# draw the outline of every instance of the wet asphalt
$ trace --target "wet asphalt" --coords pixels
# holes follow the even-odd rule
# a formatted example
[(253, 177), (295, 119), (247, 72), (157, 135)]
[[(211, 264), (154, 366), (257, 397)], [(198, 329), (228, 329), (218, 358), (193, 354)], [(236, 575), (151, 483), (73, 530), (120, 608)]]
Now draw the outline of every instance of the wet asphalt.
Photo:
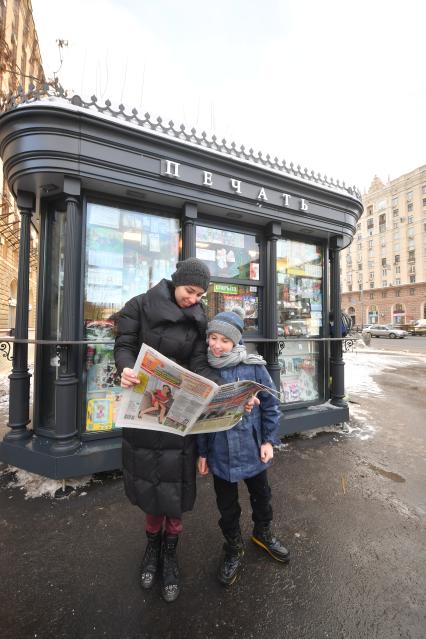
[(25, 501), (24, 492), (8, 487), (13, 478), (7, 474), (0, 477), (0, 629), (2, 639), (52, 638), (171, 639), (249, 638), (336, 639), (423, 639), (426, 635), (426, 433), (426, 359), (411, 357), (409, 365), (389, 369), (375, 378), (384, 392), (376, 397), (351, 395), (351, 432), (322, 433), (311, 439), (291, 438), (277, 454), (270, 475), (275, 510), (275, 530), (291, 549), (292, 559), (288, 566), (273, 562), (248, 540), (251, 530), (248, 497), (242, 488), (242, 530), (247, 541), (244, 567), (239, 581), (228, 591), (216, 582), (215, 575), (222, 542), (219, 532), (211, 478), (199, 478), (196, 508), (185, 516), (185, 530), (179, 550), (183, 581), (182, 595), (173, 605), (161, 601), (158, 583), (149, 593), (139, 590), (138, 569), (144, 546), (143, 515), (124, 498), (120, 475), (98, 476), (94, 482), (62, 499), (39, 498)]

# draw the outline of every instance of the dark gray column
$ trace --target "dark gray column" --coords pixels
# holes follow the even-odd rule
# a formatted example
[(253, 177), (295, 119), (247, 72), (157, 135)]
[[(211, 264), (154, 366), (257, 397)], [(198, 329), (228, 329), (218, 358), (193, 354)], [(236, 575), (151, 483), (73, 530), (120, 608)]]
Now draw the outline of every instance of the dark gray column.
[[(277, 252), (277, 241), (281, 236), (281, 225), (278, 223), (270, 223), (266, 230), (266, 275), (263, 316), (264, 320), (264, 333), (266, 338), (277, 338), (277, 278), (276, 274)], [(280, 367), (278, 361), (278, 346), (277, 342), (265, 344), (265, 352), (268, 370), (277, 388), (280, 389)]]
[[(79, 205), (80, 183), (70, 179), (65, 179), (64, 190), (66, 194), (66, 216), (64, 258), (63, 310), (61, 340), (66, 341), (77, 340), (79, 335), (79, 300), (81, 253), (81, 213)], [(50, 450), (56, 454), (71, 454), (81, 445), (77, 430), (78, 404), (77, 406), (78, 392), (77, 361), (78, 347), (73, 345), (64, 345), (59, 348), (60, 364), (58, 370), (58, 376), (55, 382), (55, 430), (54, 441)]]
[(196, 253), (196, 223), (198, 214), (196, 204), (186, 203), (184, 204), (182, 216), (182, 245), (183, 243), (182, 252), (182, 259), (186, 259), (190, 257), (195, 257)]
[[(31, 375), (28, 371), (28, 343), (15, 343), (13, 351), (13, 367), (10, 377), (9, 421), (8, 425), (12, 430), (5, 436), (4, 441), (24, 440), (32, 436), (32, 431), (27, 430), (26, 426), (30, 421), (29, 414), (30, 380)], [(17, 204), (21, 214), (20, 242), (19, 255), (17, 299), (16, 312), (15, 339), (28, 339), (29, 287), (30, 230), (32, 213), (34, 209), (34, 195), (28, 192), (18, 191)]]
[[(331, 310), (334, 320), (334, 337), (338, 338), (342, 338), (341, 321), (340, 282), (340, 251), (343, 245), (343, 238), (339, 236), (331, 238), (330, 247), (330, 281), (331, 289), (330, 293), (331, 303)], [(331, 389), (331, 402), (333, 405), (346, 407), (347, 403), (343, 399), (345, 394), (344, 381), (344, 367), (342, 341), (331, 341), (330, 373), (332, 378)]]

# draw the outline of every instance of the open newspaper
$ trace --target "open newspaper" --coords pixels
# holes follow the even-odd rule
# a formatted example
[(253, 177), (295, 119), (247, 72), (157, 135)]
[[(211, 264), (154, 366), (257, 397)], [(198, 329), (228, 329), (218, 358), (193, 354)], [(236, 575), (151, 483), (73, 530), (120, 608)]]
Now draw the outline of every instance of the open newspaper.
[(218, 432), (229, 429), (240, 421), (244, 413), (244, 406), (249, 399), (259, 391), (267, 391), (276, 396), (279, 394), (266, 386), (250, 380), (237, 381), (220, 386), (208, 379), (191, 372), (170, 360), (151, 347), (143, 343), (133, 370), (139, 378), (139, 383), (130, 389), (126, 389), (123, 393), (116, 422), (116, 426), (154, 430), (182, 435)]

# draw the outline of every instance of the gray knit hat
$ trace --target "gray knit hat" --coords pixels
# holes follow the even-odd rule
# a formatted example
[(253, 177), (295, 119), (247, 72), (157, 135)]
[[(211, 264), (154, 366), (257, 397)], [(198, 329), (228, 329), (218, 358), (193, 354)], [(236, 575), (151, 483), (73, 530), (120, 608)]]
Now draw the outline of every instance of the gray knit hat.
[(235, 307), (230, 311), (220, 312), (208, 323), (207, 334), (208, 335), (212, 333), (219, 333), (232, 340), (233, 344), (236, 345), (241, 341), (242, 335), (244, 328), (244, 319), (245, 315), (244, 310), (240, 307)]
[(196, 258), (189, 258), (183, 261), (179, 261), (176, 265), (176, 271), (171, 276), (174, 286), (191, 285), (200, 287), (205, 291), (207, 290), (210, 280), (210, 272), (207, 266), (200, 260)]

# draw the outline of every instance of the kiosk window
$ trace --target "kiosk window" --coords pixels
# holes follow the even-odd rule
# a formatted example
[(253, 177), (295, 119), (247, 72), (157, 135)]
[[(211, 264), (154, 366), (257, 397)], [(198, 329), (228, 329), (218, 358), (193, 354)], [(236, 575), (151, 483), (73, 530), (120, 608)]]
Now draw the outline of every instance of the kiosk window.
[(219, 277), (240, 280), (259, 280), (259, 245), (256, 241), (255, 236), (246, 234), (200, 226), (196, 226), (196, 257), (204, 261), (210, 270), (212, 278)]
[(317, 400), (320, 395), (319, 359), (321, 350), (318, 342), (310, 341), (306, 338), (320, 336), (322, 332), (323, 303), (322, 299), (323, 285), (323, 252), (321, 246), (292, 240), (283, 239), (277, 242), (277, 299), (278, 335), (288, 338), (279, 359), (281, 370), (280, 381), (285, 403), (308, 402)]
[(115, 315), (130, 298), (146, 291), (164, 278), (169, 278), (174, 271), (179, 257), (179, 223), (176, 219), (158, 216), (144, 212), (136, 212), (89, 203), (87, 209), (85, 284), (84, 317), (86, 338), (112, 342), (101, 344), (88, 344), (86, 352), (87, 395), (86, 416), (86, 432), (114, 430), (117, 403), (121, 393), (113, 358), (113, 348)]

